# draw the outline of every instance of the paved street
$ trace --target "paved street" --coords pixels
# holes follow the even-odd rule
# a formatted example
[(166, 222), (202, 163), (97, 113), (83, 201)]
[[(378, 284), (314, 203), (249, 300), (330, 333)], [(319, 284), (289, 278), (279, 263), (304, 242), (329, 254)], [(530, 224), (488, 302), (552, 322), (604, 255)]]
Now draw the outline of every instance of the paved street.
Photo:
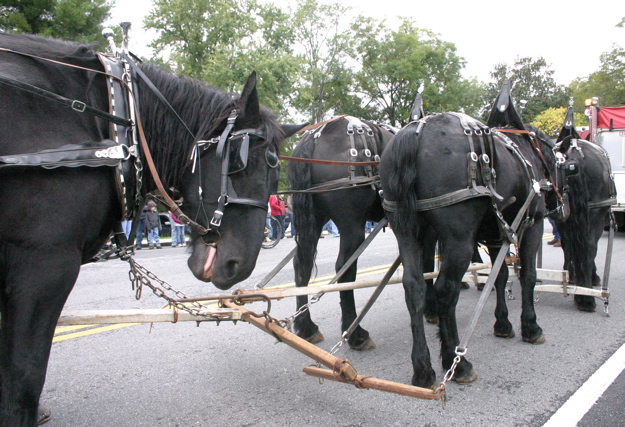
[[(204, 323), (197, 327), (195, 322), (60, 328), (55, 339), (42, 401), (54, 410), (50, 426), (219, 426), (300, 426), (304, 425), (349, 426), (413, 425), (418, 426), (542, 426), (625, 342), (625, 293), (621, 284), (625, 276), (621, 255), (625, 249), (625, 233), (616, 234), (611, 280), (610, 318), (604, 314), (600, 303), (597, 313), (581, 313), (573, 307), (572, 297), (540, 292), (537, 307), (538, 320), (548, 340), (541, 346), (520, 342), (520, 292), (518, 283), (513, 283), (514, 300), (509, 301), (510, 317), (518, 336), (510, 340), (497, 338), (492, 335), (494, 294), (489, 299), (466, 354), (476, 368), (480, 379), (470, 385), (450, 384), (446, 409), (439, 402), (419, 400), (327, 381), (322, 384), (302, 372), (311, 360), (246, 323)], [(409, 319), (400, 285), (388, 286), (363, 323), (378, 346), (365, 354), (342, 348), (336, 356), (347, 358), (360, 374), (408, 384), (411, 376)], [(136, 301), (128, 279), (126, 263), (114, 260), (85, 266), (65, 309), (161, 308), (165, 304), (146, 289), (141, 300)], [(140, 251), (136, 260), (191, 297), (219, 294), (211, 285), (196, 281), (186, 266), (185, 248), (166, 248), (160, 251)], [(397, 254), (395, 238), (388, 230), (364, 253), (359, 264), (362, 279), (380, 278)], [(579, 425), (625, 425), (622, 415), (625, 383), (622, 375), (599, 402), (608, 406), (591, 410)], [(327, 351), (340, 339), (338, 294), (327, 294), (311, 308), (313, 317), (327, 338), (319, 346)], [(254, 275), (237, 287), (252, 289), (294, 246), (293, 239), (287, 239), (271, 250), (262, 250)], [(339, 240), (326, 235), (319, 246), (317, 279), (327, 279), (333, 272)], [(458, 306), (458, 318), (461, 334), (481, 294), (473, 287), (462, 292)], [(437, 327), (428, 324), (426, 330), (431, 356), (440, 381), (443, 375), (438, 354)], [(561, 268), (562, 251), (545, 244), (552, 236), (545, 234), (543, 268)], [(294, 313), (294, 299), (274, 302), (271, 315), (279, 319)], [(292, 267), (288, 266), (268, 286), (287, 285), (293, 281)], [(362, 306), (373, 290), (356, 290), (358, 306)], [(598, 266), (602, 272), (607, 234), (602, 238)], [(263, 310), (259, 303), (249, 308)]]

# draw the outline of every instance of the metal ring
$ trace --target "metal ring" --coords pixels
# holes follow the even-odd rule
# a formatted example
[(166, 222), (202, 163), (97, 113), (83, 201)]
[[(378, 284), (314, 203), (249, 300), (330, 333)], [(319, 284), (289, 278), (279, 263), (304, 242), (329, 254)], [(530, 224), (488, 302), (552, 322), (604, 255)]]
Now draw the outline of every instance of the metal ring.
[(350, 155), (353, 157), (357, 157), (358, 153), (356, 149), (355, 148), (351, 148), (350, 151)]
[(490, 163), (490, 160), (488, 155), (486, 154), (482, 154), (482, 159), (483, 163), (488, 164)]
[(478, 157), (476, 153), (475, 152), (471, 152), (470, 155), (470, 157), (473, 162), (477, 162), (478, 161)]
[(365, 156), (369, 158), (371, 157), (371, 151), (369, 149), (365, 149), (364, 152)]

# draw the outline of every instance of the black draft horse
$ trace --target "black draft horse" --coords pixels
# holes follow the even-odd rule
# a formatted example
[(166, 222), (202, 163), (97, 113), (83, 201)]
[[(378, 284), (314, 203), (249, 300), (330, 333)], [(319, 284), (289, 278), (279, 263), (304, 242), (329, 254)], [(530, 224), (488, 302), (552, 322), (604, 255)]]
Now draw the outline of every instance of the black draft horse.
[[(430, 227), (434, 230), (440, 244), (440, 272), (434, 287), (436, 296), (443, 369), (449, 369), (452, 365), (459, 340), (455, 311), (459, 296), (461, 280), (471, 260), (477, 241), (483, 242), (488, 247), (492, 262), (497, 257), (504, 235), (511, 239), (516, 235), (521, 263), (522, 308), (521, 325), (523, 341), (542, 344), (545, 338), (537, 322), (533, 301), (533, 291), (536, 279), (536, 253), (542, 241), (546, 193), (552, 197), (545, 180), (549, 173), (546, 165), (555, 163), (546, 136), (538, 131), (538, 145), (547, 159), (541, 160), (534, 145), (525, 134), (506, 136), (465, 115), (454, 113), (441, 113), (423, 118), (406, 126), (393, 138), (382, 155), (380, 172), (385, 211), (396, 235), (404, 269), (403, 281), (413, 337), (412, 360), (414, 371), (412, 384), (423, 387), (432, 387), (436, 379), (424, 334), (424, 309), (426, 290), (423, 267), (432, 247), (425, 240), (431, 238)], [(495, 335), (511, 338), (514, 334), (505, 303), (505, 286), (509, 272), (503, 267), (496, 278), (497, 301)], [(473, 382), (478, 376), (470, 363), (464, 356), (455, 370), (454, 380), (461, 383)], [(523, 216), (523, 229), (515, 234), (510, 226), (527, 200), (532, 200)], [(510, 104), (505, 114), (516, 114)]]
[[(570, 106), (554, 150), (558, 159), (556, 182), (569, 194), (570, 216), (565, 222), (558, 223), (557, 227), (562, 239), (562, 247), (564, 254), (564, 268), (569, 271), (570, 282), (576, 285), (588, 288), (601, 285), (601, 280), (597, 274), (595, 262), (599, 240), (604, 230), (605, 225), (609, 222), (610, 206), (616, 202), (616, 190), (612, 175), (608, 153), (602, 146), (581, 139), (575, 130), (573, 108)], [(579, 311), (596, 311), (595, 298), (591, 296), (575, 295), (574, 302)], [(572, 169), (578, 172), (565, 177), (563, 173)]]
[[(378, 174), (377, 165), (363, 166), (353, 166), (295, 162), (289, 162), (288, 176), (292, 190), (303, 192), (293, 194), (293, 212), (296, 230), (297, 249), (294, 261), (296, 287), (308, 286), (313, 271), (317, 245), (324, 225), (330, 218), (335, 222), (340, 234), (340, 249), (335, 268), (339, 271), (365, 239), (365, 221), (379, 222), (384, 216), (379, 195), (375, 187)], [(295, 148), (293, 156), (308, 159), (350, 162), (361, 162), (376, 161), (393, 135), (393, 129), (351, 116), (341, 116), (307, 132)], [(317, 343), (325, 339), (312, 319), (308, 309), (295, 318), (294, 329), (299, 336), (313, 343)], [(342, 291), (339, 296), (342, 313), (341, 327), (344, 332), (357, 316), (353, 291)], [(359, 326), (350, 337), (348, 342), (351, 348), (362, 350), (370, 349), (376, 346), (367, 331)], [(338, 283), (356, 281), (357, 261), (338, 279)], [(298, 296), (296, 302), (298, 310), (308, 303), (308, 296)], [(324, 189), (335, 185), (342, 189), (335, 191), (307, 192), (316, 188)]]
[[(108, 78), (96, 54), (86, 46), (38, 37), (0, 34), (0, 175), (0, 213), (5, 220), (0, 225), (0, 426), (36, 426), (39, 397), (43, 387), (55, 326), (82, 265), (97, 253), (122, 217), (122, 207), (115, 178), (116, 167), (89, 167), (80, 154), (74, 157), (74, 164), (62, 161), (68, 147), (74, 148), (73, 155), (94, 146), (108, 150), (114, 137), (111, 124), (99, 117), (109, 111)], [(142, 79), (138, 79), (139, 114), (156, 168), (166, 188), (176, 187), (184, 197), (183, 209), (197, 224), (213, 230), (200, 237), (196, 231), (189, 266), (198, 278), (224, 288), (248, 277), (254, 266), (262, 242), (268, 196), (276, 189), (279, 176), (277, 153), (278, 143), (301, 127), (281, 127), (269, 112), (259, 107), (254, 73), (248, 80), (240, 97), (217, 91), (199, 82), (167, 73), (145, 63), (140, 67), (183, 120), (178, 120)], [(232, 202), (224, 209), (220, 227), (209, 225), (216, 217), (220, 187), (225, 187)], [(54, 165), (6, 167), (17, 162), (36, 163), (37, 159)], [(151, 178), (143, 173), (143, 194), (153, 186)], [(62, 152), (41, 152), (62, 147)], [(231, 123), (230, 135), (222, 135)]]

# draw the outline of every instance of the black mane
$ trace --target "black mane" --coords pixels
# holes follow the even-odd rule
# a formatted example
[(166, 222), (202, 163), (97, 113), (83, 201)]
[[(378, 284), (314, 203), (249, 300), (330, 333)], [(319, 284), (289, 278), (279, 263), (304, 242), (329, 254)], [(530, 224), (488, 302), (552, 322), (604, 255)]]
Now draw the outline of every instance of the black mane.
[[(140, 91), (139, 100), (141, 119), (145, 127), (147, 139), (154, 157), (157, 169), (166, 186), (176, 186), (188, 164), (194, 141), (207, 139), (217, 136), (223, 130), (226, 120), (236, 106), (240, 95), (224, 92), (210, 86), (202, 81), (170, 73), (150, 64), (142, 63), (141, 69), (169, 102), (185, 123), (186, 127), (170, 112), (147, 85), (141, 80), (139, 84)], [(273, 144), (282, 139), (283, 132), (270, 111), (262, 108), (257, 122), (240, 123), (238, 118), (236, 128), (254, 128), (259, 127), (264, 131), (267, 141)], [(193, 134), (188, 131), (188, 127)]]

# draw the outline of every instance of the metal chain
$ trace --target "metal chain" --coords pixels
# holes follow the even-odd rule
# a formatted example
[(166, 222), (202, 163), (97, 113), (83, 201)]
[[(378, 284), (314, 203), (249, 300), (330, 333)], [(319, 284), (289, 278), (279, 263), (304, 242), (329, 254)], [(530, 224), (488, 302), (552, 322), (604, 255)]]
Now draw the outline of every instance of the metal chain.
[(289, 332), (292, 332), (292, 325), (294, 320), (299, 316), (308, 310), (310, 306), (318, 302), (325, 293), (321, 293), (312, 297), (308, 303), (302, 306), (293, 314), (289, 316), (282, 321), (286, 327)]
[[(131, 256), (127, 260), (130, 266), (129, 276), (136, 299), (140, 299), (142, 293), (143, 285), (149, 287), (155, 295), (166, 300), (169, 306), (189, 313), (194, 316), (212, 319), (217, 321), (229, 319), (229, 314), (207, 313), (200, 311), (209, 307), (196, 301), (190, 301), (190, 307), (167, 295), (167, 291), (175, 294), (178, 299), (188, 299), (187, 295), (183, 292), (175, 289), (165, 281), (160, 279), (151, 272), (139, 264)], [(159, 285), (152, 284), (152, 281), (158, 282)]]

